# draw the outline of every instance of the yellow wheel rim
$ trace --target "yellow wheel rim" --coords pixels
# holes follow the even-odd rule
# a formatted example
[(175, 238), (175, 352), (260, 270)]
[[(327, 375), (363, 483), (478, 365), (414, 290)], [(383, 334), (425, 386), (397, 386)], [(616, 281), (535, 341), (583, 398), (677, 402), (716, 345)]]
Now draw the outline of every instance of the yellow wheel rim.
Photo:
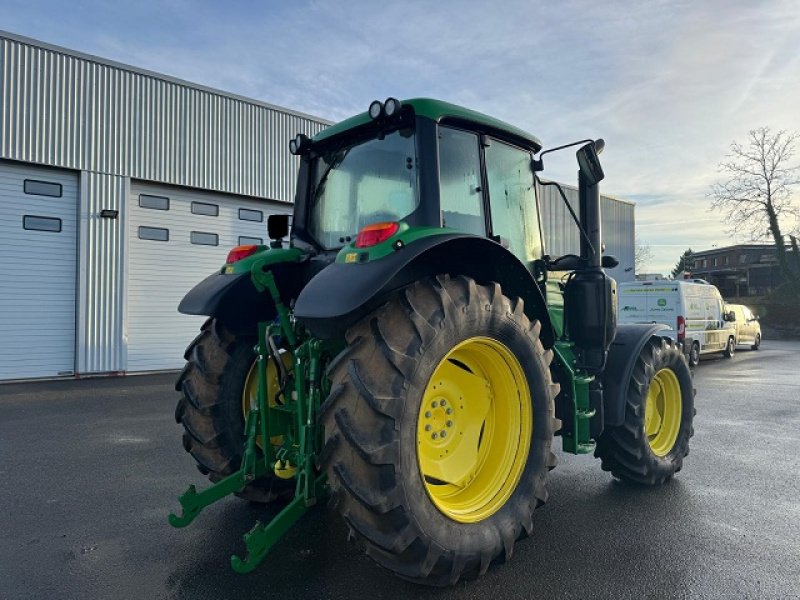
[(682, 395), (679, 382), (674, 372), (668, 368), (663, 368), (657, 372), (650, 384), (646, 400), (644, 429), (652, 452), (658, 456), (666, 456), (672, 449), (677, 439), (680, 428), (682, 413)]
[(532, 410), (529, 386), (519, 361), (504, 344), (486, 337), (474, 337), (457, 344), (439, 363), (425, 389), (418, 418), (417, 436), (418, 462), (427, 493), (438, 509), (449, 518), (462, 523), (474, 523), (490, 517), (503, 506), (516, 488), (526, 465), (532, 433)]
[[(248, 372), (243, 389), (242, 396), (242, 410), (243, 418), (245, 422), (252, 406), (257, 403), (258, 381), (257, 361), (254, 361)], [(267, 364), (267, 401), (269, 406), (275, 406), (274, 396), (280, 385), (279, 374), (273, 362), (270, 360)], [(281, 353), (281, 359), (288, 371), (292, 370), (293, 364), (293, 358), (292, 354), (288, 352)], [(283, 439), (279, 436), (271, 439), (272, 445), (280, 445)], [(257, 445), (261, 448), (261, 437), (257, 436)]]

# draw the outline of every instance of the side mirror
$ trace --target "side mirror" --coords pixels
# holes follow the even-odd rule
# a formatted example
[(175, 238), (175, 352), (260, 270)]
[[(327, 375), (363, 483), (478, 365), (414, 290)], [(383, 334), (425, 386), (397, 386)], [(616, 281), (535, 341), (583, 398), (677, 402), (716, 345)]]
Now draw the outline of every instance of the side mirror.
[(598, 157), (599, 153), (604, 149), (604, 140), (600, 139), (586, 144), (579, 149), (576, 154), (580, 170), (589, 185), (592, 187), (604, 179), (604, 173)]
[(278, 241), (281, 240), (287, 236), (289, 232), (289, 215), (285, 214), (272, 214), (268, 216), (267, 223), (268, 237), (272, 240)]
[(725, 320), (731, 322), (735, 322), (736, 320), (736, 315), (734, 311), (730, 311), (725, 314)]
[(612, 255), (604, 255), (601, 260), (601, 266), (606, 269), (613, 269), (619, 265), (619, 260)]

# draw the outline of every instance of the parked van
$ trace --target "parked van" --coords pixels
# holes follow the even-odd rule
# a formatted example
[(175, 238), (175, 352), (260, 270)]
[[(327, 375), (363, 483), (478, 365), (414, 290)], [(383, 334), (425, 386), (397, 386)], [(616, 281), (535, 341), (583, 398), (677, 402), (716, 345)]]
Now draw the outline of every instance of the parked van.
[(734, 314), (725, 312), (725, 304), (717, 288), (703, 280), (676, 280), (672, 281), (640, 281), (621, 283), (618, 287), (618, 323), (661, 323), (671, 328), (663, 333), (682, 343), (690, 365), (695, 367), (701, 354), (721, 352), (727, 357), (734, 355), (736, 344), (736, 333), (732, 320)]
[(738, 304), (727, 304), (725, 310), (727, 312), (733, 312), (735, 317), (733, 323), (736, 334), (735, 344), (739, 345), (743, 344), (748, 345), (754, 350), (758, 350), (761, 343), (761, 329), (758, 316), (754, 315), (747, 306)]

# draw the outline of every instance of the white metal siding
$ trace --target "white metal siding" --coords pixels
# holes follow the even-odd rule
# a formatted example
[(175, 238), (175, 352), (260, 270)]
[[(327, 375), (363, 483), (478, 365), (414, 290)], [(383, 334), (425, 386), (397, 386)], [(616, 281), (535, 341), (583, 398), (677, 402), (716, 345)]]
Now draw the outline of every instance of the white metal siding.
[[(75, 173), (0, 161), (0, 262), (3, 266), (0, 270), (0, 380), (63, 375), (73, 373), (75, 366), (75, 330), (78, 180)], [(24, 188), (25, 179), (61, 184), (61, 197), (26, 194)], [(61, 232), (22, 229), (25, 215), (60, 219)]]
[(312, 136), (328, 126), (327, 122), (254, 101), (67, 50), (40, 46), (0, 31), (0, 157), (275, 200), (293, 202), (298, 158), (288, 152), (288, 140), (300, 132)]
[[(180, 300), (192, 287), (224, 264), (228, 251), (239, 243), (239, 236), (258, 237), (266, 242), (266, 221), (268, 214), (279, 212), (288, 213), (290, 207), (277, 203), (268, 203), (247, 198), (210, 193), (187, 189), (133, 182), (128, 205), (129, 225), (128, 237), (127, 300), (127, 371), (136, 371), (178, 368), (183, 365), (183, 353), (186, 346), (196, 335), (205, 317), (182, 315), (177, 310)], [(140, 206), (140, 193), (169, 198), (169, 210), (148, 209)], [(141, 226), (168, 229), (169, 241), (140, 240), (138, 231)], [(191, 244), (191, 232), (213, 233), (218, 235), (218, 247)], [(192, 201), (219, 205), (219, 216), (191, 214)], [(240, 220), (238, 213), (239, 207), (263, 212), (263, 223)]]
[[(619, 267), (607, 270), (608, 274), (619, 282), (634, 280), (634, 204), (611, 197), (601, 195), (602, 238), (606, 248), (605, 254), (614, 255), (619, 261)], [(537, 188), (541, 209), (546, 252), (553, 257), (580, 253), (580, 233), (555, 186), (547, 186)], [(565, 194), (576, 215), (580, 215), (578, 190), (571, 186), (562, 184)]]

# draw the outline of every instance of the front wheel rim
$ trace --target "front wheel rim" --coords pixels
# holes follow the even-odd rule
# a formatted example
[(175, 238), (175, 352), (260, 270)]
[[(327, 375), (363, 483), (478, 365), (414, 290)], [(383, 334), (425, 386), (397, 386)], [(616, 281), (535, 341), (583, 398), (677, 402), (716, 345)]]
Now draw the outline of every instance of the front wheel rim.
[(418, 417), (417, 436), (418, 465), (427, 494), (438, 510), (451, 519), (463, 523), (475, 523), (487, 518), (499, 510), (514, 492), (527, 463), (533, 425), (533, 413), (529, 386), (520, 362), (507, 346), (496, 340), (486, 337), (472, 337), (454, 346), (438, 364), (424, 391)]
[(662, 457), (667, 455), (673, 449), (679, 433), (682, 415), (682, 395), (679, 381), (674, 371), (668, 368), (663, 368), (656, 373), (650, 384), (646, 400), (644, 429), (651, 451), (657, 456)]

